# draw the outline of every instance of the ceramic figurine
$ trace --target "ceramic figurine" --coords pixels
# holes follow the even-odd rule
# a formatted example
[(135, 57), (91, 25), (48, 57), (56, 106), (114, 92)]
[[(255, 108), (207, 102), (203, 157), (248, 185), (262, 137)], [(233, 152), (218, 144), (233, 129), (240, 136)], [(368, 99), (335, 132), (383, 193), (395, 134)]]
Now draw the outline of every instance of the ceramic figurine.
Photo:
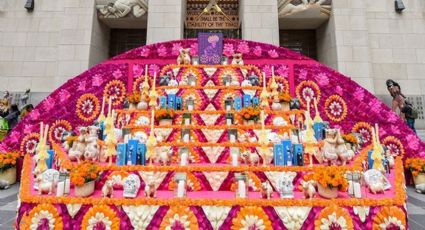
[(336, 146), (337, 140), (336, 141), (338, 131), (335, 129), (326, 129), (325, 131), (326, 133), (322, 150), (323, 152), (323, 156), (325, 161), (332, 165), (336, 165), (337, 163), (338, 158)]
[(124, 179), (123, 186), (123, 195), (124, 197), (135, 198), (137, 195), (139, 191), (140, 187), (140, 179), (137, 175), (133, 174), (131, 174), (126, 178)]
[(102, 194), (102, 197), (107, 197), (112, 198), (113, 196), (113, 181), (111, 180), (107, 180), (103, 186), (101, 190)]
[(40, 175), (36, 178), (36, 181), (38, 189), (38, 193), (39, 195), (46, 194), (51, 195), (53, 193), (53, 189), (54, 187), (52, 182), (47, 181), (43, 181)]
[(278, 189), (280, 193), (280, 197), (283, 198), (292, 198), (294, 197), (293, 190), (294, 186), (293, 184), (293, 180), (297, 174), (296, 172), (282, 172), (278, 184), (279, 188)]
[(150, 182), (145, 185), (144, 191), (144, 195), (145, 197), (154, 198), (156, 197), (156, 193), (155, 184), (153, 181)]
[(172, 76), (172, 72), (170, 71), (169, 70), (166, 74), (159, 77), (159, 86), (169, 86), (169, 82), (170, 82)]
[(395, 161), (394, 157), (392, 153), (388, 148), (385, 153), (388, 163), (388, 165), (390, 168), (394, 168), (395, 162)]
[(59, 178), (59, 173), (57, 170), (53, 169), (49, 169), (38, 175), (37, 176), (35, 180), (37, 185), (38, 193), (41, 194), (46, 194), (51, 195), (54, 191), (58, 182)]
[[(168, 86), (173, 87), (177, 87), (179, 84), (172, 73), (171, 74), (171, 70), (168, 74), (169, 74), (171, 78), (167, 85)], [(167, 94), (178, 94), (176, 93), (180, 90), (177, 88), (173, 88), (175, 89), (169, 89), (165, 90)]]
[(265, 182), (263, 182), (261, 188), (262, 186), (261, 193), (261, 198), (263, 198), (270, 199), (272, 196), (273, 190), (271, 184), (267, 181)]
[(241, 157), (245, 164), (254, 165), (258, 165), (259, 163), (259, 157), (257, 153), (254, 152), (256, 151), (246, 151), (241, 154)]
[(252, 86), (258, 86), (260, 85), (259, 76), (256, 75), (254, 71), (253, 71), (249, 77), (248, 78), (248, 79), (251, 83)]
[(298, 98), (292, 98), (290, 101), (290, 110), (299, 110), (301, 106), (300, 102)]
[(310, 198), (308, 199), (314, 198), (315, 194), (316, 194), (316, 190), (315, 186), (316, 182), (312, 180), (307, 181), (301, 180), (300, 183), (303, 188), (304, 192), (305, 199), (306, 198)]
[(354, 156), (354, 152), (350, 149), (347, 149), (345, 142), (342, 137), (338, 128), (337, 130), (337, 134), (335, 139), (336, 141), (336, 152), (338, 156), (341, 161), (342, 165), (346, 165), (346, 162), (351, 160)]
[(165, 150), (159, 151), (156, 158), (157, 162), (164, 166), (165, 165), (170, 165), (170, 160), (173, 152), (171, 148), (167, 149), (169, 150)]
[(184, 48), (180, 49), (180, 51), (179, 55), (177, 59), (177, 64), (179, 65), (183, 64), (187, 65), (191, 64), (190, 49), (191, 48), (182, 49)]
[(77, 140), (73, 142), (72, 146), (68, 153), (68, 156), (70, 160), (77, 160), (77, 162), (80, 162), (83, 156), (86, 146), (87, 128), (85, 127), (80, 127), (79, 130), (79, 134)]
[(100, 153), (98, 142), (97, 144), (98, 138), (98, 132), (99, 128), (95, 126), (91, 126), (87, 129), (89, 129), (89, 133), (86, 139), (86, 146), (84, 154), (85, 159), (93, 161), (97, 160), (99, 157), (99, 151)]
[(60, 140), (62, 144), (62, 146), (68, 153), (74, 141), (72, 139), (76, 136), (75, 133), (74, 133), (70, 131), (64, 131), (61, 136)]
[(244, 65), (244, 60), (243, 62), (242, 54), (240, 53), (235, 53), (234, 52), (233, 57), (231, 64), (234, 65)]
[[(242, 87), (249, 87), (253, 86), (251, 82), (248, 77), (244, 77), (244, 79), (241, 84)], [(256, 90), (249, 90), (245, 89), (244, 91), (243, 89), (243, 93), (247, 95), (251, 95), (249, 96), (254, 97), (256, 92)]]
[(370, 191), (375, 194), (378, 193), (383, 192), (388, 189), (392, 187), (388, 180), (382, 172), (376, 169), (369, 169), (371, 170), (367, 170), (364, 174), (364, 179), (366, 184), (369, 188)]
[(233, 86), (240, 86), (240, 84), (238, 78), (236, 76), (232, 76), (231, 79), (230, 85)]

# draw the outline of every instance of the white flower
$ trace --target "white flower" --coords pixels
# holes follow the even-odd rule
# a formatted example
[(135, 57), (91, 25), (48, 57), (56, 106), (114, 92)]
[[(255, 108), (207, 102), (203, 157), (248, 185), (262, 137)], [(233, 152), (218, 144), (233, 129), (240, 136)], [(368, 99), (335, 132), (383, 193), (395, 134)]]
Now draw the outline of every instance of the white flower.
[(92, 230), (96, 225), (98, 223), (102, 222), (104, 225), (106, 230), (110, 230), (111, 229), (112, 221), (102, 213), (101, 212), (97, 212), (96, 215), (91, 217), (88, 222), (89, 223), (88, 228), (90, 230)]
[(347, 226), (346, 220), (341, 215), (338, 219), (335, 212), (334, 212), (326, 218), (322, 218), (321, 220), (322, 224), (320, 227), (321, 230), (329, 230), (331, 225), (335, 225), (339, 226), (341, 230), (344, 230), (348, 229)]
[(264, 221), (257, 216), (249, 215), (247, 215), (241, 222), (242, 226), (243, 226), (242, 230), (248, 230), (253, 229), (264, 230), (265, 228)]
[(180, 215), (176, 213), (173, 217), (169, 219), (170, 225), (165, 228), (166, 230), (170, 230), (173, 229), (173, 226), (177, 226), (182, 227), (185, 229), (189, 229), (190, 225), (190, 222), (186, 219), (188, 219), (188, 216), (186, 215), (178, 216)]
[(31, 220), (30, 230), (36, 230), (43, 219), (47, 219), (48, 221), (49, 229), (54, 229), (55, 220), (53, 216), (50, 212), (43, 210), (38, 213), (37, 212)]
[(331, 113), (335, 116), (340, 116), (342, 114), (343, 110), (341, 104), (335, 101), (334, 101), (330, 104), (329, 108)]
[(308, 99), (306, 98), (310, 97), (310, 99), (313, 99), (315, 95), (315, 93), (313, 89), (309, 87), (305, 87), (302, 91), (302, 95), (304, 99)]
[(392, 225), (396, 225), (395, 226), (399, 227), (400, 230), (404, 230), (405, 228), (406, 227), (402, 224), (401, 220), (399, 220), (395, 217), (390, 216), (390, 217), (384, 219), (384, 223), (383, 223), (379, 225), (381, 229), (388, 229), (386, 228)]

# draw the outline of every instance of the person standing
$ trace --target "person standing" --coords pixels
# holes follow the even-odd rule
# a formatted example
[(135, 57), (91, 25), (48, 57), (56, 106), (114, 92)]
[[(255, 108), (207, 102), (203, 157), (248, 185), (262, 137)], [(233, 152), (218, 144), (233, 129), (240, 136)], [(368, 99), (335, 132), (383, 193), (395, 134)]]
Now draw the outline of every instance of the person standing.
[(396, 82), (390, 79), (386, 81), (387, 88), (389, 92), (393, 99), (392, 100), (392, 109), (402, 120), (406, 122), (409, 127), (416, 133), (415, 126), (415, 120), (417, 117), (417, 113), (411, 104), (407, 101), (405, 96), (401, 93), (401, 89), (400, 85)]
[(17, 105), (13, 103), (10, 109), (9, 114), (4, 118), (8, 120), (9, 126), (9, 130), (11, 130), (16, 126), (19, 121), (20, 112)]

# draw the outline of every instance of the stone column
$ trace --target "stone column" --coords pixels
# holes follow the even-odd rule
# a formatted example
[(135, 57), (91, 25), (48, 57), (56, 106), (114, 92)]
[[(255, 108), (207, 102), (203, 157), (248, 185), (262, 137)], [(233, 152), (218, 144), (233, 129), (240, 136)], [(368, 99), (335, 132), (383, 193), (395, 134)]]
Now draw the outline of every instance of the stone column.
[(147, 28), (147, 44), (162, 42), (171, 40), (182, 39), (184, 32), (184, 20), (186, 8), (186, 1), (178, 0), (150, 0), (149, 3), (148, 17)]
[(242, 0), (244, 1), (239, 1), (242, 38), (248, 40), (274, 44), (275, 45), (279, 45), (279, 33), (278, 10), (278, 1), (274, 0), (264, 0), (260, 1), (256, 0)]

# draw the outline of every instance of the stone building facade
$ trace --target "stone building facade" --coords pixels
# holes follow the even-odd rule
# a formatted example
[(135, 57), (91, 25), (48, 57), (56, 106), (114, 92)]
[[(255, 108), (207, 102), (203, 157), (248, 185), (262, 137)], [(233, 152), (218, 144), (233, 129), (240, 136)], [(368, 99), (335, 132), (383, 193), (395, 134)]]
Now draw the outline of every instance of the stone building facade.
[[(405, 8), (401, 13), (396, 12), (394, 0), (307, 0), (305, 5), (301, 0), (218, 0), (218, 5), (225, 8), (227, 4), (238, 4), (240, 27), (224, 34), (234, 37), (285, 46), (304, 53), (345, 74), (388, 103), (390, 102), (385, 83), (386, 79), (390, 78), (399, 82), (405, 94), (415, 98), (411, 99), (421, 108), (425, 93), (425, 2), (421, 0), (402, 0)], [(99, 63), (117, 53), (139, 45), (189, 37), (198, 30), (190, 31), (185, 24), (188, 7), (199, 7), (199, 13), (209, 3), (214, 1), (202, 0), (34, 0), (35, 6), (31, 12), (24, 8), (26, 0), (0, 0), (0, 91), (23, 92), (27, 87), (32, 89), (32, 102), (36, 103), (68, 79)], [(120, 3), (130, 7), (128, 12), (118, 7)], [(417, 121), (420, 128), (425, 128), (424, 118)]]

